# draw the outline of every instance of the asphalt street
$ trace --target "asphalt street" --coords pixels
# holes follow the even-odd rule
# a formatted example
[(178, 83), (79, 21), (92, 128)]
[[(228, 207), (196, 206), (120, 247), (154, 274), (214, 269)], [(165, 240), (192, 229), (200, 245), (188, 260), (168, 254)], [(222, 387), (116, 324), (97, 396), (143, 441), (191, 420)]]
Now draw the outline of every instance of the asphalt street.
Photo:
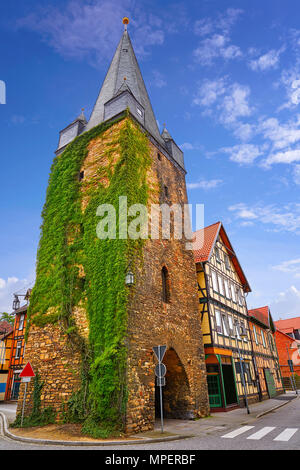
[(300, 398), (292, 401), (283, 407), (276, 410), (251, 422), (247, 422), (247, 416), (237, 425), (236, 423), (230, 426), (209, 431), (198, 432), (197, 436), (185, 439), (166, 442), (147, 444), (92, 447), (81, 446), (75, 447), (53, 445), (40, 445), (23, 443), (9, 439), (6, 437), (0, 437), (0, 451), (5, 450), (24, 450), (28, 451), (43, 450), (79, 450), (118, 451), (120, 456), (125, 451), (136, 450), (140, 451), (145, 450), (170, 451), (193, 450), (300, 450)]

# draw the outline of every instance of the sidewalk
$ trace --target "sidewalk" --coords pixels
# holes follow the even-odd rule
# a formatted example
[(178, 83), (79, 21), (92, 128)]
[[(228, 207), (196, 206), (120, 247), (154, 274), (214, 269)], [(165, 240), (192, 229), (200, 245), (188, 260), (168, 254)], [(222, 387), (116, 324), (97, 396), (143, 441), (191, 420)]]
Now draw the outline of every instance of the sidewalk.
[(292, 400), (300, 398), (300, 389), (297, 396), (295, 392), (289, 391), (272, 399), (265, 400), (261, 402), (249, 405), (250, 414), (248, 414), (246, 408), (240, 408), (227, 412), (212, 413), (210, 417), (193, 421), (189, 420), (182, 420), (168, 419), (164, 420), (164, 434), (161, 433), (161, 424), (159, 419), (156, 422), (154, 431), (133, 435), (126, 439), (102, 440), (95, 440), (83, 437), (78, 440), (66, 433), (60, 433), (60, 439), (55, 439), (45, 438), (45, 430), (38, 428), (31, 432), (30, 437), (30, 430), (26, 430), (22, 431), (9, 428), (9, 424), (15, 420), (16, 410), (16, 404), (8, 402), (4, 403), (0, 403), (0, 435), (4, 435), (12, 439), (28, 443), (55, 445), (78, 446), (112, 446), (134, 444), (142, 444), (175, 440), (191, 437), (202, 436), (218, 430), (225, 430), (228, 428), (251, 423), (260, 417), (277, 409), (287, 404)]

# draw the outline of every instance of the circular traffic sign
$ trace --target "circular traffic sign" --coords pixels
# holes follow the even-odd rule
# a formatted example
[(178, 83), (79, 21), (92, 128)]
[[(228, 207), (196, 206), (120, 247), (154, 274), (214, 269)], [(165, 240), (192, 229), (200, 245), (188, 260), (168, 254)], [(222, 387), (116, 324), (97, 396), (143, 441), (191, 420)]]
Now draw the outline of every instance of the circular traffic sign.
[(165, 364), (161, 363), (160, 363), (155, 366), (155, 375), (158, 377), (164, 377), (166, 374), (166, 368)]

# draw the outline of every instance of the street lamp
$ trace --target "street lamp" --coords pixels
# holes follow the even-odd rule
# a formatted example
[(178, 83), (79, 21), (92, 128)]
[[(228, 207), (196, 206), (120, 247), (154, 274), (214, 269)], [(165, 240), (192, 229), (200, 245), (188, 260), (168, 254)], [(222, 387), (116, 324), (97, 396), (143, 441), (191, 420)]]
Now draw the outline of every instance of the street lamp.
[(241, 356), (239, 347), (238, 342), (238, 330), (240, 338), (244, 338), (247, 337), (247, 332), (244, 326), (239, 324), (237, 320), (235, 323), (236, 330), (235, 328), (235, 334), (236, 342), (238, 353), (240, 365), (242, 384), (243, 384), (245, 399), (247, 411), (248, 414), (250, 414), (250, 410), (249, 409), (247, 396), (245, 379), (244, 374), (243, 360)]

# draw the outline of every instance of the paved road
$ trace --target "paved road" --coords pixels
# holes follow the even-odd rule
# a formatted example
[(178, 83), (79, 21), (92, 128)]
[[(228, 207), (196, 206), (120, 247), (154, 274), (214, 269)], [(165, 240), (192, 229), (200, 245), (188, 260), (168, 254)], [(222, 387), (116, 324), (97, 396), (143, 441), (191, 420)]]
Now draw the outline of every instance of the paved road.
[[(0, 450), (67, 450), (106, 450), (110, 451), (151, 450), (163, 451), (198, 450), (300, 450), (300, 399), (296, 399), (283, 407), (247, 424), (247, 418), (238, 425), (227, 427), (225, 431), (219, 428), (210, 432), (204, 431), (195, 437), (176, 441), (157, 443), (110, 447), (80, 447), (50, 446), (22, 443), (5, 438), (0, 438)], [(121, 451), (118, 455), (122, 455)]]

